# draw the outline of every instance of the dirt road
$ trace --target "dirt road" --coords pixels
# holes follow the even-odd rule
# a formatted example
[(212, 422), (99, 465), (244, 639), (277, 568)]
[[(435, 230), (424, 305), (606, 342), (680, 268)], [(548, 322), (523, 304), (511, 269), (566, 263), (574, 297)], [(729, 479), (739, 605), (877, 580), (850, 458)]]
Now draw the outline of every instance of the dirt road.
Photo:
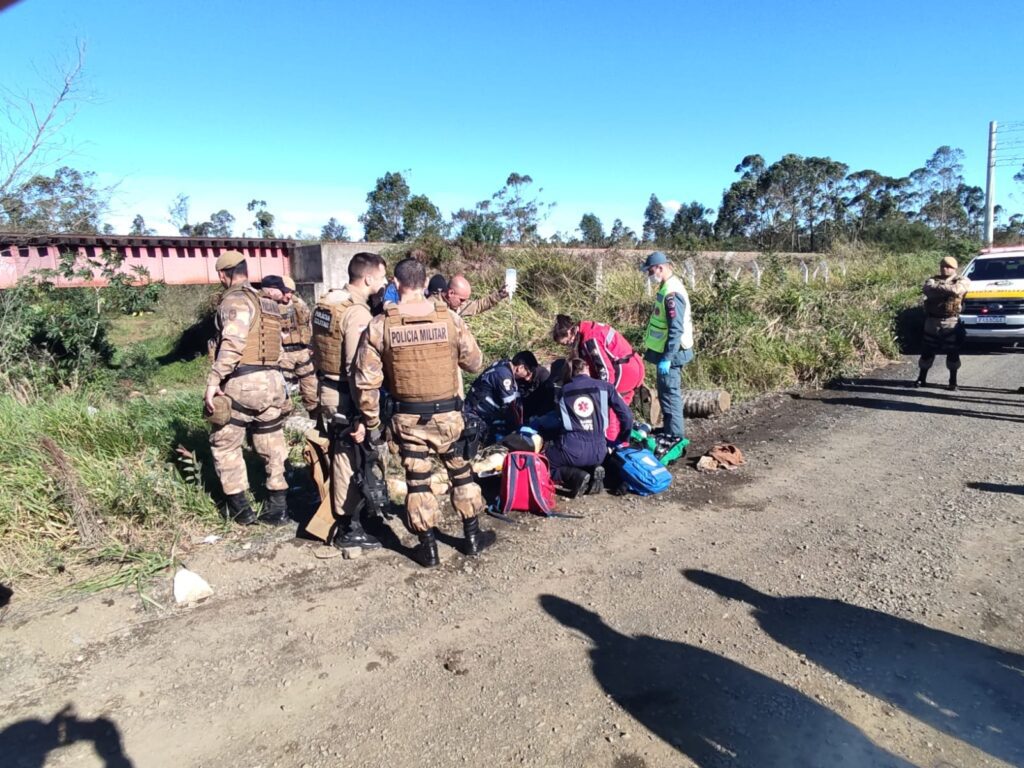
[[(750, 462), (735, 474), (708, 476), (680, 468), (672, 492), (652, 500), (600, 498), (565, 503), (586, 520), (528, 519), (515, 526), (489, 521), (501, 540), (475, 563), (442, 546), (443, 568), (425, 573), (400, 554), (388, 550), (351, 561), (316, 558), (327, 550), (276, 535), (247, 544), (241, 538), (193, 548), (183, 559), (212, 583), (216, 594), (197, 608), (147, 609), (129, 592), (43, 605), (13, 598), (0, 623), (0, 764), (7, 766), (507, 766), (955, 766), (1024, 765), (1024, 473), (1022, 469), (1024, 355), (996, 354), (966, 357), (960, 392), (908, 389), (889, 377), (913, 377), (907, 365), (835, 390), (776, 396), (690, 429), (699, 450), (720, 439), (740, 445)], [(170, 606), (166, 584), (153, 597)]]

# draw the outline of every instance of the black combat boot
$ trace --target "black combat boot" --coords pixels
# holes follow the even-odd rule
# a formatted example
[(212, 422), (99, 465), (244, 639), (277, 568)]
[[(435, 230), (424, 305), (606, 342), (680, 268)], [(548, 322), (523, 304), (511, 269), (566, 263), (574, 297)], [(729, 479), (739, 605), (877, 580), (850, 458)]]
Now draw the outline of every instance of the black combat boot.
[(948, 390), (953, 391), (957, 391), (958, 387), (957, 380), (957, 370), (951, 370), (949, 373), (949, 377)]
[(246, 493), (244, 491), (226, 496), (226, 503), (225, 516), (230, 520), (242, 525), (252, 525), (256, 523), (257, 519), (255, 514), (251, 507)]
[(366, 550), (373, 550), (383, 548), (380, 540), (365, 531), (359, 516), (354, 516), (349, 519), (344, 532), (338, 532), (333, 541), (333, 545), (339, 549), (358, 548)]
[(479, 527), (479, 517), (473, 517), (463, 520), (464, 533), (465, 537), (465, 554), (472, 557), (477, 557), (485, 549), (495, 543), (496, 539), (496, 534), (492, 531), (481, 531)]
[(570, 467), (566, 466), (559, 469), (559, 473), (560, 483), (567, 492), (570, 498), (575, 498), (585, 492), (589, 486), (590, 476), (585, 470), (577, 467)]
[(414, 559), (422, 566), (426, 568), (431, 568), (439, 566), (439, 558), (436, 537), (434, 528), (430, 528), (428, 531), (419, 533), (419, 543), (414, 552)]
[(588, 495), (600, 494), (604, 488), (605, 472), (603, 465), (597, 465), (594, 469), (589, 478), (588, 484), (585, 493)]
[(921, 369), (917, 378), (914, 382), (914, 387), (919, 388), (926, 386), (926, 381), (927, 377), (928, 369)]
[(259, 518), (259, 522), (274, 526), (283, 526), (292, 523), (288, 515), (287, 502), (287, 489), (284, 490), (273, 490), (269, 491), (268, 499), (264, 505), (263, 511)]

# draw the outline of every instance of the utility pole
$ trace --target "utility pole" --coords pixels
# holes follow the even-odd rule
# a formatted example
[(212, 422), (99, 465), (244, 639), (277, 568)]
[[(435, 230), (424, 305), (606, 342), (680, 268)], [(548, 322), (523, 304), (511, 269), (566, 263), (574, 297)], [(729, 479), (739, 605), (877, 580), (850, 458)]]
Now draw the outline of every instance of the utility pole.
[(991, 121), (989, 127), (989, 142), (987, 166), (986, 191), (985, 237), (984, 244), (989, 247), (993, 246), (994, 236), (995, 176), (997, 121)]

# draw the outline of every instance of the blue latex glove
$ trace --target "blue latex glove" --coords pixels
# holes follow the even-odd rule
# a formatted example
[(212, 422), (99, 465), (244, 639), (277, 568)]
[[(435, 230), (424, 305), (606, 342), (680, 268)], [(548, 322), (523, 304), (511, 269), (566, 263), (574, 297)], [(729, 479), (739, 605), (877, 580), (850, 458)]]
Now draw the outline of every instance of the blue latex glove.
[(663, 359), (658, 363), (657, 368), (658, 373), (662, 376), (666, 376), (669, 374), (671, 367), (671, 362), (667, 359)]

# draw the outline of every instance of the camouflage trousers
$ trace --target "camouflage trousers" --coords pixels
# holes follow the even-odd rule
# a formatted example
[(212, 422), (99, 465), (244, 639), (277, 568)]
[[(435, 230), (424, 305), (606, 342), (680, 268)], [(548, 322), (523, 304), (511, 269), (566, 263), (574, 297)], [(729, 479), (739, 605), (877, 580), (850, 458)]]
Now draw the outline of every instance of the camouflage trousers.
[(408, 414), (395, 414), (391, 425), (401, 455), (408, 490), (406, 505), (410, 527), (417, 532), (424, 532), (436, 526), (439, 520), (439, 503), (429, 487), (432, 468), (429, 454), (436, 453), (446, 467), (451, 485), (451, 503), (463, 520), (473, 518), (483, 511), (484, 503), (480, 488), (473, 480), (469, 461), (453, 451), (454, 444), (461, 436), (464, 425), (461, 411), (433, 415), (423, 424), (420, 416)]
[(287, 380), (296, 379), (304, 408), (308, 412), (314, 411), (318, 403), (318, 384), (312, 360), (312, 352), (308, 347), (292, 351), (283, 350), (280, 359), (280, 367)]
[[(354, 486), (352, 482), (355, 459), (355, 450), (346, 440), (333, 440), (331, 448), (332, 453), (331, 464), (330, 491), (332, 498), (332, 508), (336, 516), (351, 515), (358, 505), (360, 498), (360, 489)], [(318, 382), (318, 401), (324, 419), (328, 422), (334, 414), (340, 410), (345, 413), (352, 414), (351, 399), (347, 382), (340, 382), (335, 378), (325, 377)], [(342, 403), (342, 391), (344, 391), (344, 403)]]
[(960, 350), (965, 334), (963, 327), (960, 323), (958, 317), (946, 318), (936, 318), (928, 317), (925, 322), (922, 343), (922, 354), (919, 361), (919, 368), (923, 371), (930, 370), (937, 354), (946, 354), (946, 366), (949, 371), (956, 371), (961, 367)]
[(249, 486), (243, 454), (243, 445), (247, 432), (251, 437), (253, 448), (265, 464), (267, 477), (266, 486), (267, 490), (284, 490), (288, 488), (284, 473), (284, 465), (288, 452), (283, 430), (283, 420), (287, 410), (284, 379), (278, 370), (255, 372), (231, 378), (221, 386), (224, 393), (233, 400), (230, 423), (211, 430), (210, 442), (215, 469), (225, 494), (230, 495), (246, 491)]

